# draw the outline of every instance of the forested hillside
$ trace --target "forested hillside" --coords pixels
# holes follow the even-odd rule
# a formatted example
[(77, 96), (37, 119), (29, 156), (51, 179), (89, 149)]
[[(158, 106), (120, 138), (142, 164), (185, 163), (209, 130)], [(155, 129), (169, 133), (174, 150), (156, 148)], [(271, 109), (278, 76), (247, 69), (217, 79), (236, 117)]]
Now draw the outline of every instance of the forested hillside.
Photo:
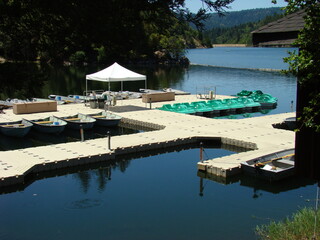
[(239, 25), (247, 23), (250, 23), (257, 22), (266, 18), (266, 17), (285, 13), (280, 9), (282, 8), (273, 7), (275, 8), (263, 8), (246, 10), (231, 12), (226, 12), (223, 17), (216, 13), (212, 13), (208, 15), (208, 19), (206, 20), (204, 24), (205, 30), (209, 30), (213, 28), (228, 28)]
[(205, 39), (209, 39), (206, 41), (211, 41), (212, 44), (244, 44), (251, 45), (252, 41), (251, 32), (273, 21), (275, 21), (280, 18), (284, 16), (280, 14), (276, 14), (276, 15), (269, 16), (265, 18), (262, 20), (255, 22), (251, 22), (227, 28), (222, 27), (218, 28), (212, 28), (211, 30), (205, 31), (203, 35)]

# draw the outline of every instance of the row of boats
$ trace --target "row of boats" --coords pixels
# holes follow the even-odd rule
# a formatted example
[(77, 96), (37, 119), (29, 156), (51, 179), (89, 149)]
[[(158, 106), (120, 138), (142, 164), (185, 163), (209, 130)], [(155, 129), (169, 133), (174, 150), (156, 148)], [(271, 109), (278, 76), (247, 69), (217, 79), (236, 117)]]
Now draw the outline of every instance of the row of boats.
[(109, 127), (113, 127), (118, 125), (122, 117), (107, 111), (103, 111), (95, 114), (83, 114), (79, 113), (74, 115), (63, 117), (51, 116), (44, 118), (31, 120), (23, 119), (19, 121), (11, 122), (0, 123), (0, 133), (1, 133), (7, 136), (18, 137), (23, 137), (28, 134), (31, 129), (32, 128), (39, 132), (53, 134), (58, 134), (64, 131), (65, 127), (73, 129), (91, 129), (95, 124), (100, 126)]
[(210, 113), (217, 114), (221, 114), (222, 112), (227, 113), (227, 112), (232, 113), (236, 112), (237, 110), (252, 111), (257, 111), (261, 109), (261, 104), (253, 101), (252, 99), (244, 97), (240, 97), (220, 100), (222, 99), (217, 99), (205, 101), (200, 101), (188, 103), (184, 103), (166, 104), (159, 108), (158, 109), (166, 111), (170, 111), (180, 113), (200, 115), (204, 115)]
[(144, 93), (172, 92), (176, 95), (189, 95), (191, 92), (185, 92), (180, 90), (169, 88), (165, 88), (161, 90), (143, 89), (139, 89), (140, 92), (124, 91), (117, 91), (119, 92), (112, 91), (96, 90), (92, 90), (90, 94), (85, 95), (71, 95), (65, 96), (61, 95), (51, 94), (46, 98), (33, 98), (24, 100), (18, 99), (7, 99), (4, 101), (0, 100), (0, 110), (12, 107), (15, 103), (38, 102), (42, 102), (50, 100), (56, 101), (60, 105), (64, 104), (77, 103), (83, 103), (88, 102), (91, 100), (95, 100), (99, 99), (108, 100), (116, 99), (117, 100), (130, 99), (134, 99), (141, 98)]
[(255, 102), (260, 103), (261, 107), (266, 108), (275, 108), (277, 105), (277, 101), (278, 99), (270, 95), (271, 94), (264, 93), (260, 90), (256, 90), (252, 91), (248, 90), (242, 90), (241, 92), (237, 93), (236, 97), (245, 97), (251, 99)]
[(273, 97), (269, 94), (266, 94), (259, 90), (253, 91), (242, 90), (241, 92), (237, 94), (235, 98), (223, 99), (216, 99), (204, 101), (198, 101), (189, 103), (185, 103), (165, 104), (157, 109), (168, 111), (180, 113), (200, 115), (211, 114), (231, 114), (236, 112), (240, 110), (248, 112), (258, 111), (262, 109), (271, 109), (276, 107), (277, 103), (277, 98)]

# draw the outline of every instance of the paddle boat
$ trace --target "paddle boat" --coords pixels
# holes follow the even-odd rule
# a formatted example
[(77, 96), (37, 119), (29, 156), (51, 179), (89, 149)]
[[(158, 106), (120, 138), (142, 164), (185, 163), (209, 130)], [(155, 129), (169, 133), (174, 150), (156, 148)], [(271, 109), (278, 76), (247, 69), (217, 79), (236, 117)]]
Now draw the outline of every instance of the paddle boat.
[(172, 105), (172, 107), (173, 111), (178, 113), (193, 114), (191, 115), (196, 114), (196, 111), (193, 106), (192, 106), (188, 103), (176, 103)]
[(102, 112), (94, 114), (88, 114), (88, 115), (96, 120), (96, 124), (100, 126), (104, 126), (109, 127), (117, 126), (119, 123), (122, 117), (117, 115), (110, 112), (104, 111), (102, 111)]
[(7, 136), (16, 137), (23, 137), (28, 134), (31, 129), (32, 125), (33, 127), (32, 123), (29, 122), (24, 119), (21, 119), (23, 120), (12, 122), (0, 123), (0, 132), (5, 135)]
[(237, 96), (240, 97), (247, 97), (253, 99), (255, 103), (256, 102), (260, 104), (262, 108), (274, 108), (278, 105), (277, 104), (278, 99), (270, 95), (271, 94), (264, 93), (260, 90), (251, 91), (245, 90), (240, 91), (242, 92), (237, 93)]
[(243, 104), (244, 106), (244, 110), (247, 111), (256, 111), (260, 110), (261, 106), (261, 104), (257, 102), (254, 102), (254, 100), (250, 98), (246, 97), (239, 97), (235, 99), (238, 101), (238, 102)]
[(277, 105), (277, 98), (270, 96), (272, 95), (266, 94), (261, 94), (263, 95), (259, 95), (255, 97), (253, 97), (253, 99), (254, 101), (260, 103), (262, 108), (275, 108)]
[(33, 124), (33, 128), (38, 131), (44, 133), (53, 133), (58, 134), (62, 132), (65, 128), (67, 124), (67, 122), (54, 116), (50, 116), (50, 117), (40, 119), (32, 120), (25, 120)]
[(260, 178), (266, 179), (270, 181), (277, 181), (290, 176), (294, 175), (294, 161), (295, 157), (294, 153), (294, 149), (290, 149), (286, 150), (280, 151), (247, 161), (241, 163), (241, 167), (244, 173)]
[(209, 105), (206, 105), (205, 101), (200, 101), (196, 102), (192, 102), (191, 101), (190, 106), (193, 107), (196, 112), (197, 115), (201, 115), (211, 113), (213, 112), (213, 108)]
[(70, 116), (64, 117), (56, 117), (59, 119), (66, 121), (67, 123), (66, 127), (68, 128), (75, 129), (91, 129), (94, 125), (96, 121), (97, 120), (90, 116), (84, 114), (78, 113), (78, 114)]

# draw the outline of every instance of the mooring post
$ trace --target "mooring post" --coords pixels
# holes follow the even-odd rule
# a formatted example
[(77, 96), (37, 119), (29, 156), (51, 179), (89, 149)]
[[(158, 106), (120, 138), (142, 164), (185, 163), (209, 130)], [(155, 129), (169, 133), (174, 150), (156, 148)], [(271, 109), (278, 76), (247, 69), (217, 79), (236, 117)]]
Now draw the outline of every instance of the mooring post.
[(108, 149), (111, 150), (111, 136), (110, 131), (107, 132), (108, 138)]
[(202, 148), (203, 143), (201, 141), (200, 144), (200, 161), (203, 162), (203, 146)]
[(153, 99), (149, 98), (149, 108), (152, 109), (152, 100)]
[(81, 142), (85, 141), (84, 140), (84, 134), (83, 127), (84, 126), (80, 125), (80, 130)]

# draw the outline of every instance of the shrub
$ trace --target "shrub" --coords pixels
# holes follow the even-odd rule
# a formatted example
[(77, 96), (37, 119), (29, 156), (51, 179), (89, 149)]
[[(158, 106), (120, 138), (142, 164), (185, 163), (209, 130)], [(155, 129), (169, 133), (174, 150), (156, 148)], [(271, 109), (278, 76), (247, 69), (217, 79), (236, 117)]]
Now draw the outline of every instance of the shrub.
[(315, 219), (315, 213), (314, 209), (310, 208), (304, 208), (293, 214), (292, 218), (287, 218), (281, 222), (272, 222), (268, 225), (256, 226), (256, 232), (260, 239), (277, 240), (282, 240), (286, 239), (291, 240), (320, 239), (320, 211), (316, 211), (317, 217), (315, 236), (314, 237)]

